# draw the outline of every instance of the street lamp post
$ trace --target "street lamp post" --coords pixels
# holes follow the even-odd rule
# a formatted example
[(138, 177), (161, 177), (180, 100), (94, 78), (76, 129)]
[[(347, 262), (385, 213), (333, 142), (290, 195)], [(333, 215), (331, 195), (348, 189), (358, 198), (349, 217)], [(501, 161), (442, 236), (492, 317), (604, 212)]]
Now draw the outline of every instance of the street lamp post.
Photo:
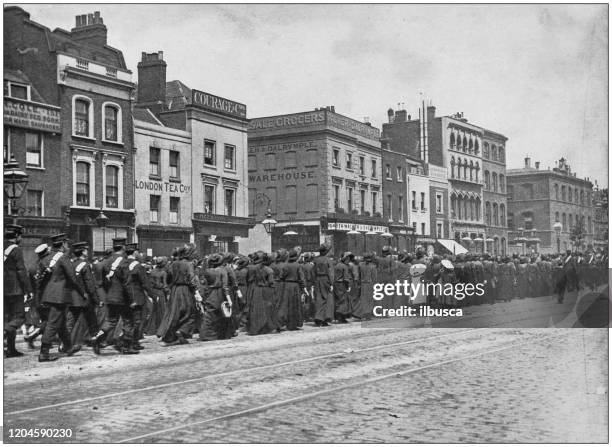
[(557, 253), (560, 253), (560, 236), (562, 229), (562, 224), (558, 221), (557, 221), (553, 224), (553, 228), (557, 236)]
[(270, 208), (268, 208), (266, 214), (266, 219), (263, 220), (262, 223), (264, 227), (267, 234), (271, 234), (273, 231), (277, 223), (277, 221), (272, 218), (272, 214)]
[(12, 154), (10, 161), (4, 164), (4, 169), (3, 173), (4, 181), (4, 191), (8, 200), (8, 215), (14, 215), (14, 210), (17, 210), (16, 204), (16, 200), (21, 197), (29, 180), (29, 176), (23, 171), (19, 169), (19, 165)]
[(102, 229), (103, 231), (102, 236), (103, 234), (103, 244), (102, 251), (103, 253), (106, 249), (105, 240), (105, 230), (107, 223), (109, 219), (103, 212), (102, 208), (101, 208), (99, 213), (97, 217), (96, 216), (96, 221), (98, 225), (98, 227)]

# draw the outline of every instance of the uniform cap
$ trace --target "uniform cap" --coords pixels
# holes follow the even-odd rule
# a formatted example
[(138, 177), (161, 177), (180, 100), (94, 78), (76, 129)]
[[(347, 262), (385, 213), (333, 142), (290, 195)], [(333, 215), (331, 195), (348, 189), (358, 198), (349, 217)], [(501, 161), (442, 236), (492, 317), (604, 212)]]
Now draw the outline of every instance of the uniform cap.
[(53, 244), (53, 245), (62, 243), (68, 240), (68, 238), (66, 234), (65, 233), (62, 233), (51, 236), (51, 240)]
[(128, 251), (132, 252), (138, 250), (138, 244), (136, 243), (128, 243), (130, 244), (126, 244), (125, 247), (126, 251)]
[(122, 248), (126, 245), (127, 239), (125, 238), (112, 238), (113, 248)]
[(88, 245), (89, 245), (88, 242), (77, 242), (72, 244), (72, 249), (75, 250), (81, 249), (85, 249), (89, 248)]
[(48, 251), (49, 247), (46, 243), (44, 243), (39, 245), (34, 249), (35, 254), (40, 255)]
[(16, 233), (18, 235), (20, 235), (24, 233), (24, 227), (20, 225), (14, 224), (7, 224), (4, 227), (6, 232), (7, 231), (12, 231)]
[(18, 235), (17, 234), (15, 231), (5, 231), (4, 235), (4, 239), (16, 239)]

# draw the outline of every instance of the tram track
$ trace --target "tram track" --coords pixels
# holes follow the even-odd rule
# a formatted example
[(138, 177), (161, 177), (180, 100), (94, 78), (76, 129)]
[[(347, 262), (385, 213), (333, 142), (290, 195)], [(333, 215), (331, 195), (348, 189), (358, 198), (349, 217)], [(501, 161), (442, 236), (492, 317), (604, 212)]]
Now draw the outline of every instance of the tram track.
[[(219, 422), (248, 416), (268, 410), (310, 400), (319, 397), (341, 392), (352, 388), (356, 388), (393, 378), (398, 378), (422, 371), (477, 358), (525, 346), (534, 342), (541, 342), (561, 337), (561, 332), (553, 335), (545, 336), (526, 337), (524, 340), (491, 349), (487, 349), (471, 354), (418, 366), (378, 375), (356, 382), (344, 383), (340, 385), (326, 388), (285, 399), (281, 399), (255, 406), (230, 412), (213, 417), (199, 420), (184, 424), (180, 424), (165, 428), (113, 441), (117, 443), (130, 443), (137, 442), (178, 431), (208, 425)], [(464, 333), (473, 331), (461, 331)]]
[[(434, 335), (427, 337), (416, 337), (405, 341), (387, 344), (383, 344), (356, 349), (346, 348), (344, 350), (322, 355), (304, 358), (295, 360), (226, 371), (204, 375), (184, 380), (167, 382), (150, 386), (130, 389), (118, 392), (110, 393), (78, 399), (70, 400), (52, 404), (4, 412), (5, 416), (17, 415), (58, 408), (66, 406), (81, 404), (101, 400), (125, 396), (132, 394), (153, 391), (165, 388), (178, 386), (196, 383), (202, 381), (253, 372), (324, 360), (344, 356), (348, 354), (356, 354), (403, 346), (431, 340), (469, 333), (484, 330), (481, 328), (458, 331), (452, 331), (447, 333)], [(191, 361), (193, 364), (199, 360)], [(214, 358), (205, 361), (214, 360)]]

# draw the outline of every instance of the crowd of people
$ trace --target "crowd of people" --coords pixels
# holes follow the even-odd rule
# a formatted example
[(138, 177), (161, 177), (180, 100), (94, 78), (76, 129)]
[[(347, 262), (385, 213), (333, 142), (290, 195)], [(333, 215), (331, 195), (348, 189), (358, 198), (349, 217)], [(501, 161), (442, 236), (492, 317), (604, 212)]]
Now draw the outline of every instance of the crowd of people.
[[(551, 255), (509, 256), (492, 256), (485, 254), (435, 255), (418, 248), (415, 253), (395, 252), (388, 246), (383, 247), (380, 256), (373, 252), (361, 257), (348, 252), (332, 257), (330, 244), (322, 244), (318, 253), (302, 252), (300, 247), (268, 253), (261, 251), (249, 254), (216, 253), (200, 257), (193, 243), (178, 247), (170, 255), (152, 258), (143, 256), (137, 244), (128, 244), (125, 239), (114, 239), (112, 249), (92, 259), (86, 242), (70, 243), (65, 233), (50, 237), (50, 246), (42, 244), (35, 249), (37, 263), (26, 268), (20, 245), (23, 228), (16, 225), (5, 226), (4, 281), (4, 317), (5, 357), (22, 357), (15, 345), (17, 334), (21, 332), (30, 349), (36, 349), (35, 340), (41, 337), (38, 360), (42, 362), (58, 360), (49, 352), (55, 342), (60, 352), (70, 356), (89, 345), (97, 355), (105, 348), (113, 348), (122, 354), (139, 354), (144, 335), (155, 335), (167, 346), (190, 343), (196, 333), (201, 341), (228, 339), (242, 332), (253, 335), (299, 330), (306, 321), (320, 327), (373, 318), (374, 305), (389, 307), (430, 305), (444, 307), (470, 306), (522, 298), (553, 295), (562, 303), (566, 291), (577, 290), (582, 286), (593, 289), (607, 281), (607, 254), (597, 251)], [(486, 293), (461, 299), (432, 292), (409, 297), (389, 294), (379, 303), (375, 302), (373, 290), (376, 284), (392, 284), (397, 281), (418, 284), (482, 284)]]

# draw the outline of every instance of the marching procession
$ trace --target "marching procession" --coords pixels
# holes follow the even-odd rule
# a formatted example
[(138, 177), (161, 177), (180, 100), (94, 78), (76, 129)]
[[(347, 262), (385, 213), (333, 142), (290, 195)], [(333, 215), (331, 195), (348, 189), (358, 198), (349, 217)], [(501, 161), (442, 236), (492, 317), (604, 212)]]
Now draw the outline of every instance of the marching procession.
[(4, 318), (5, 358), (24, 356), (14, 346), (19, 331), (30, 349), (35, 349), (35, 340), (40, 336), (39, 362), (58, 360), (50, 351), (54, 342), (59, 344), (58, 352), (70, 357), (87, 345), (98, 355), (104, 347), (113, 347), (122, 354), (139, 354), (144, 335), (156, 335), (165, 346), (187, 344), (196, 333), (200, 341), (228, 339), (242, 332), (253, 335), (299, 330), (306, 321), (322, 327), (373, 318), (376, 285), (407, 281), (413, 284), (482, 284), (485, 292), (479, 296), (458, 297), (427, 292), (414, 296), (386, 295), (380, 303), (385, 309), (403, 306), (461, 307), (556, 294), (558, 303), (563, 302), (565, 292), (587, 287), (592, 290), (607, 281), (607, 254), (597, 251), (544, 255), (493, 257), (489, 255), (429, 255), (419, 248), (415, 253), (394, 253), (392, 247), (384, 246), (380, 255), (373, 252), (359, 258), (348, 251), (333, 257), (329, 243), (321, 245), (318, 255), (302, 252), (300, 247), (268, 253), (261, 251), (249, 254), (215, 253), (200, 258), (193, 243), (178, 247), (167, 257), (144, 257), (136, 244), (127, 244), (125, 239), (113, 239), (113, 248), (100, 257), (90, 258), (88, 243), (70, 242), (64, 233), (50, 237), (50, 245), (42, 244), (36, 248), (37, 264), (26, 266), (20, 243), (24, 227), (5, 224), (4, 243)]

